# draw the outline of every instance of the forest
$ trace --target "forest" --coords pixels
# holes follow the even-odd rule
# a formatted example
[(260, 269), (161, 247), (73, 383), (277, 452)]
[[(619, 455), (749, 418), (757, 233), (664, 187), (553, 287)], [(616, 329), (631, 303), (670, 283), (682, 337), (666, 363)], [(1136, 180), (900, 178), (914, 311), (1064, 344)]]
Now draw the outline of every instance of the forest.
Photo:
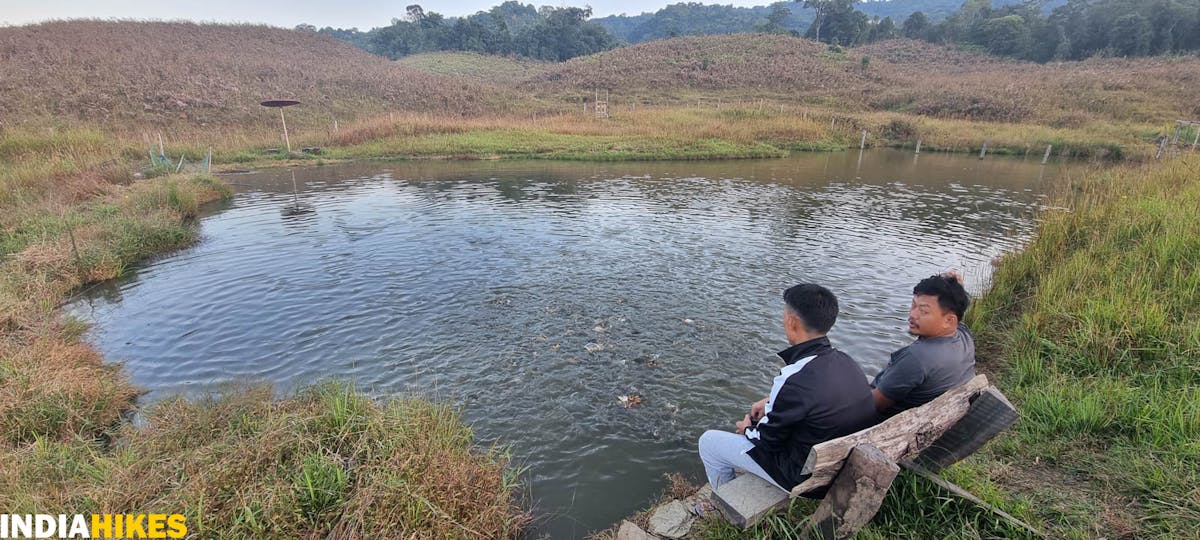
[(447, 17), (415, 5), (408, 6), (404, 17), (393, 19), (391, 25), (366, 31), (302, 25), (299, 29), (326, 33), (371, 52), (394, 59), (417, 53), (450, 50), (525, 57), (558, 61), (611, 49), (621, 45), (685, 35), (704, 35), (752, 32), (792, 34), (839, 46), (853, 46), (902, 36), (1007, 57), (1040, 62), (1084, 59), (1095, 56), (1153, 56), (1185, 53), (1200, 50), (1200, 0), (969, 0), (958, 5), (957, 0), (900, 0), (863, 2), (858, 0), (801, 0), (748, 8), (694, 3), (672, 4), (652, 13), (591, 18), (591, 8), (535, 6), (512, 0), (466, 17)]

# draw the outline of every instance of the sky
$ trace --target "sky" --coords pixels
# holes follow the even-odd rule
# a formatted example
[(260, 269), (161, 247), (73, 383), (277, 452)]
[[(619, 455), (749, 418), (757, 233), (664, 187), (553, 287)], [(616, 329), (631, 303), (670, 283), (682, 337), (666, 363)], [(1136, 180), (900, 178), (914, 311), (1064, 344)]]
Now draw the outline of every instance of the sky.
[[(119, 18), (263, 23), (288, 28), (304, 23), (322, 27), (327, 26), (366, 29), (390, 24), (391, 19), (403, 16), (407, 5), (418, 3), (426, 10), (450, 16), (464, 15), (491, 8), (504, 0), (472, 0), (462, 1), (428, 0), (195, 0), (44, 0), (40, 1), (0, 0), (0, 25), (20, 25), (52, 19), (83, 18)], [(668, 4), (684, 0), (583, 0), (575, 1), (553, 0), (520, 0), (526, 4), (559, 6), (575, 6), (590, 5), (596, 17), (624, 13), (632, 15), (656, 11)], [(775, 0), (706, 0), (702, 3), (731, 4), (741, 6), (767, 5)]]

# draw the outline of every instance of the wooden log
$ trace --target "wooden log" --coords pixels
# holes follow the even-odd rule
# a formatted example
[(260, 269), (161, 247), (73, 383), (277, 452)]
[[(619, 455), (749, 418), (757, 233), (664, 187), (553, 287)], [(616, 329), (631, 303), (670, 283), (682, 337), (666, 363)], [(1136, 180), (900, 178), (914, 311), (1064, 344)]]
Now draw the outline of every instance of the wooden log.
[(881, 450), (869, 444), (864, 444), (855, 447), (850, 453), (828, 493), (812, 516), (811, 530), (819, 537), (826, 539), (842, 539), (850, 537), (867, 524), (878, 511), (882, 502), (899, 471), (899, 466)]
[(914, 460), (917, 464), (935, 474), (975, 452), (987, 442), (1017, 421), (1019, 415), (1012, 405), (996, 387), (987, 387), (971, 403), (967, 413), (955, 424)]
[(961, 386), (951, 390), (926, 405), (904, 411), (877, 425), (849, 435), (818, 444), (811, 449), (802, 472), (811, 476), (793, 488), (792, 493), (795, 497), (830, 484), (854, 447), (864, 444), (874, 445), (895, 461), (919, 454), (936, 441), (968, 412), (971, 399), (989, 385), (985, 375), (978, 375)]

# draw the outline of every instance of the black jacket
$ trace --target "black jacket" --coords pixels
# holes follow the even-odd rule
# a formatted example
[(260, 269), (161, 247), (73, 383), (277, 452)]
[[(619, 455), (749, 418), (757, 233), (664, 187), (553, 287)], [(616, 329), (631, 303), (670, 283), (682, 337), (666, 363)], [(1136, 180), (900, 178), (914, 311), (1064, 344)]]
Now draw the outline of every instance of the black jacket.
[(778, 354), (786, 364), (774, 381), (763, 418), (745, 431), (745, 436), (756, 446), (747, 452), (780, 486), (790, 489), (808, 478), (801, 473), (810, 449), (813, 445), (870, 427), (877, 419), (870, 387), (863, 371), (853, 359), (832, 347), (826, 336), (798, 344)]

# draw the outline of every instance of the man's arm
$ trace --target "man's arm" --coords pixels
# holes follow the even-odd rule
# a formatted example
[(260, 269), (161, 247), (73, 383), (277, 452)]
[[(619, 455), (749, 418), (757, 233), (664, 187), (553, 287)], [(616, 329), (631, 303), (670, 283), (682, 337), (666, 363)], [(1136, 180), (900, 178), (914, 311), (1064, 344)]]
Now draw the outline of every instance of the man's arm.
[(871, 390), (875, 408), (877, 412), (885, 412), (895, 405), (896, 402), (885, 395), (877, 388), (872, 387), (872, 390)]
[(808, 404), (801, 401), (804, 397), (812, 394), (811, 389), (805, 388), (807, 377), (793, 377), (785, 381), (781, 388), (771, 396), (771, 410), (753, 424), (745, 429), (745, 436), (759, 447), (771, 452), (780, 452), (787, 448), (792, 431), (807, 418)]
[(877, 376), (872, 386), (872, 394), (877, 412), (883, 413), (888, 411), (898, 402), (904, 400), (912, 390), (924, 381), (925, 374), (918, 360), (911, 355), (909, 347), (896, 352), (891, 363)]
[(765, 413), (765, 407), (769, 400), (769, 396), (759, 401), (752, 404), (749, 418), (756, 423)]

